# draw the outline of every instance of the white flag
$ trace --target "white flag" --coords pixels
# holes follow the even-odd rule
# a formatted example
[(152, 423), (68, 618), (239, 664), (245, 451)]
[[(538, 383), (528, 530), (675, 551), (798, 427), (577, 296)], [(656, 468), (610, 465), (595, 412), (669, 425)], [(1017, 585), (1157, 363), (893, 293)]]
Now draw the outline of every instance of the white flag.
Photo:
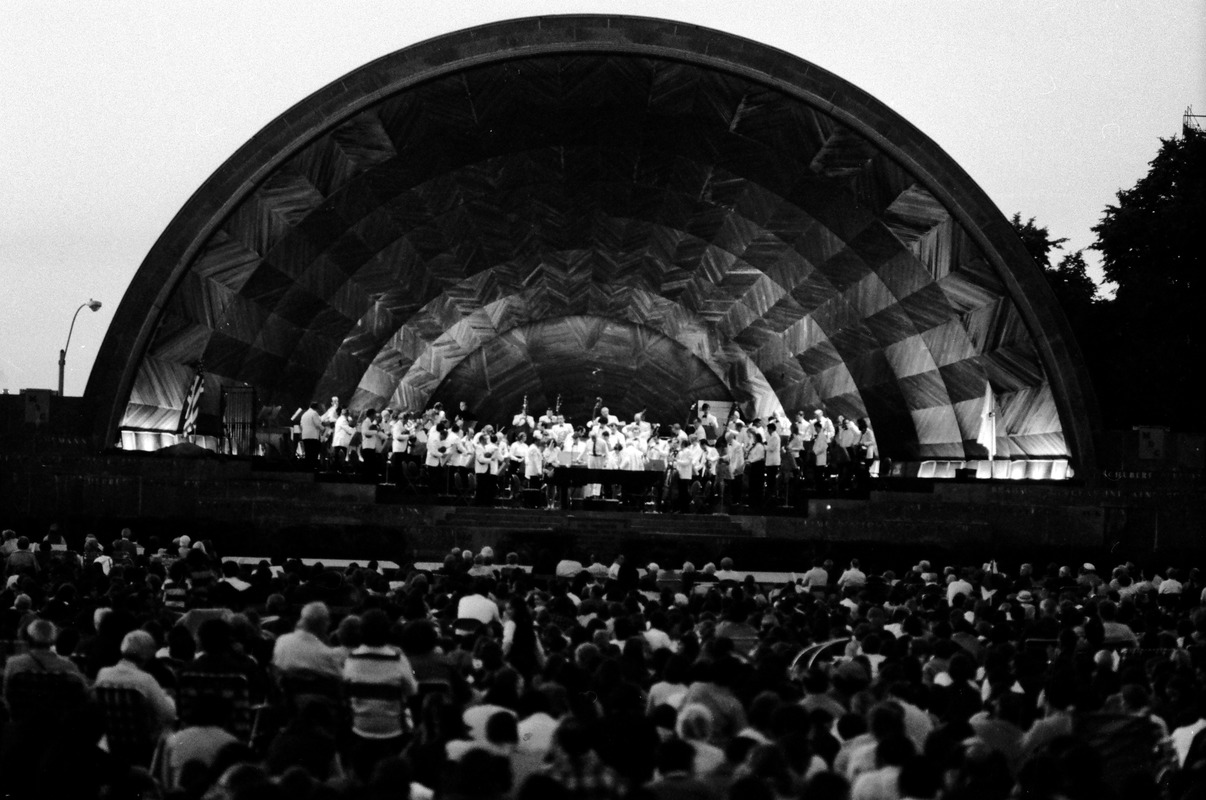
[(996, 455), (996, 404), (990, 381), (986, 381), (985, 395), (981, 412), (980, 428), (976, 441), (988, 450), (988, 459), (993, 459)]

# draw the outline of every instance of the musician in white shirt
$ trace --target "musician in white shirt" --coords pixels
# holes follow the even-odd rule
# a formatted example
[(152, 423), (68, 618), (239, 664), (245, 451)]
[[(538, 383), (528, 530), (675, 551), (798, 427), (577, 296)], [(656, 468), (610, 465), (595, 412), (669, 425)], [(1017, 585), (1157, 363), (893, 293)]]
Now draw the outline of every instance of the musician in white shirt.
[[(813, 442), (812, 450), (815, 465), (819, 468), (827, 467), (828, 462), (828, 446), (831, 439), (832, 423), (829, 424), (828, 433), (825, 426), (821, 420), (828, 421), (822, 417), (814, 423), (815, 436)], [(818, 410), (818, 414), (822, 413)]]
[(455, 470), (458, 489), (462, 493), (475, 491), (475, 466), (476, 448), (474, 440), (476, 420), (468, 420), (457, 425), (454, 430), (455, 442), (455, 451), (452, 462), (452, 466)]
[[(586, 466), (591, 469), (605, 469), (609, 449), (608, 432), (603, 425), (596, 423), (587, 443), (588, 451), (586, 461)], [(584, 487), (584, 497), (596, 497), (602, 495), (602, 484), (592, 483)]]
[(772, 498), (777, 497), (778, 479), (782, 453), (782, 439), (778, 432), (778, 426), (774, 421), (767, 425), (765, 465), (766, 471), (766, 484), (767, 494)]
[(448, 460), (451, 456), (455, 443), (452, 439), (446, 422), (441, 420), (429, 435), (427, 444), (425, 464), (427, 470), (429, 485), (434, 492), (445, 493), (448, 487), (448, 477), (446, 471)]
[(512, 474), (518, 476), (525, 476), (526, 472), (526, 458), (529, 447), (527, 443), (527, 435), (523, 432), (517, 432), (514, 443), (509, 446), (508, 451), (508, 456), (510, 460), (512, 469)]
[(604, 468), (610, 470), (620, 470), (621, 455), (624, 448), (621, 442), (617, 440), (612, 443), (607, 455)]
[(321, 448), (321, 440), (324, 434), (321, 417), (318, 411), (318, 403), (313, 403), (307, 410), (300, 415), (299, 426), (299, 433), (303, 445), (306, 467), (314, 470), (318, 465), (318, 460)]
[(833, 440), (835, 433), (835, 428), (833, 423), (824, 413), (822, 409), (817, 408), (814, 413), (814, 420), (818, 425), (818, 432), (823, 432), (827, 443)]
[(714, 441), (719, 430), (719, 422), (715, 415), (711, 413), (709, 403), (703, 403), (697, 418), (697, 424), (696, 433), (699, 438)]
[(619, 469), (629, 471), (640, 471), (644, 469), (644, 458), (638, 446), (637, 440), (633, 439), (629, 439), (624, 446), (621, 451), (619, 462)]
[(499, 450), (493, 434), (488, 431), (492, 429), (488, 425), (481, 435), (480, 433), (474, 450), (475, 454), (476, 500), (477, 505), (489, 505), (493, 503), (496, 490), (499, 467)]
[(410, 439), (415, 435), (415, 425), (410, 416), (410, 411), (403, 411), (390, 427), (390, 465), (395, 469), (399, 468), (410, 450)]
[(551, 428), (551, 432), (554, 440), (559, 446), (563, 446), (567, 440), (572, 439), (573, 431), (573, 426), (566, 422), (563, 416), (558, 415), (555, 422)]
[(544, 438), (539, 433), (534, 436), (533, 442), (527, 446), (524, 459), (524, 469), (523, 474), (529, 488), (536, 488), (541, 485), (544, 475), (544, 454), (541, 446)]
[(762, 442), (762, 436), (754, 430), (750, 435), (751, 443), (746, 453), (746, 471), (748, 476), (749, 496), (749, 505), (755, 508), (762, 507), (765, 485), (765, 465), (766, 449)]
[(680, 512), (689, 512), (691, 499), (690, 488), (695, 478), (701, 474), (704, 461), (704, 454), (697, 440), (692, 439), (687, 445), (680, 447), (675, 457), (676, 489), (678, 495), (677, 507)]
[(610, 414), (608, 407), (601, 407), (598, 415), (599, 419), (603, 424), (610, 425), (614, 425), (618, 426), (620, 422), (619, 418), (614, 415)]
[(332, 396), (330, 405), (321, 416), (321, 423), (325, 431), (323, 438), (324, 443), (332, 440), (336, 422), (340, 415), (342, 408), (338, 396)]
[(365, 411), (365, 416), (360, 426), (361, 442), (360, 451), (362, 463), (365, 474), (373, 476), (380, 472), (380, 446), (382, 441), (381, 428), (377, 411), (371, 408)]
[(348, 459), (348, 450), (356, 432), (356, 428), (351, 421), (348, 409), (344, 408), (340, 412), (336, 420), (332, 440), (332, 448), (334, 459), (333, 469), (341, 472)]
[(720, 457), (717, 447), (711, 443), (704, 443), (702, 447), (704, 455), (704, 475), (714, 480), (718, 473), (718, 468)]

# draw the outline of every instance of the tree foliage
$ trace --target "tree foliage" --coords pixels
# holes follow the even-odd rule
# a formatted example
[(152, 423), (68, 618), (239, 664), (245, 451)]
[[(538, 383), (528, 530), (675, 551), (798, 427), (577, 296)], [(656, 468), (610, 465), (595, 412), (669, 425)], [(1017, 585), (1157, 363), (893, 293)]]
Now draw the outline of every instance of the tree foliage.
[(1047, 228), (1036, 224), (1035, 217), (1023, 222), (1019, 213), (1015, 213), (1010, 221), (1031, 257), (1042, 269), (1057, 298), (1073, 325), (1083, 318), (1096, 300), (1097, 287), (1087, 273), (1087, 267), (1082, 251), (1064, 254), (1056, 265), (1052, 263), (1052, 255), (1067, 242), (1067, 238), (1053, 239)]
[(1105, 277), (1118, 285), (1117, 297), (1121, 300), (1165, 296), (1168, 292), (1187, 293), (1181, 299), (1202, 299), (1203, 246), (1206, 239), (1206, 134), (1189, 129), (1183, 137), (1163, 140), (1149, 171), (1133, 188), (1117, 192), (1118, 203), (1107, 207), (1101, 222), (1093, 229), (1098, 238), (1093, 247), (1101, 253)]
[(1052, 251), (1059, 249), (1068, 239), (1052, 239), (1048, 230), (1045, 226), (1037, 226), (1033, 217), (1023, 223), (1020, 213), (1015, 213), (1010, 221), (1034, 261), (1046, 272), (1052, 270), (1051, 257)]
[(1101, 254), (1105, 278), (1117, 286), (1113, 299), (1098, 296), (1081, 251), (1066, 253), (1053, 262), (1066, 240), (1053, 238), (1047, 228), (1016, 214), (1010, 220), (1030, 255), (1043, 270), (1074, 331), (1094, 385), (1106, 426), (1127, 428), (1139, 424), (1161, 424), (1185, 431), (1203, 428), (1196, 367), (1206, 361), (1206, 349), (1199, 317), (1205, 313), (1206, 259), (1206, 134), (1188, 130), (1182, 138), (1163, 140), (1147, 174), (1131, 188), (1118, 191), (1116, 204), (1108, 206), (1094, 231), (1097, 237), (1092, 247)]
[(1117, 285), (1104, 330), (1115, 351), (1111, 354), (1112, 375), (1097, 384), (1098, 396), (1110, 398), (1114, 413), (1107, 413), (1107, 421), (1116, 424), (1163, 424), (1179, 429), (1201, 430), (1203, 424), (1197, 370), (1206, 360), (1202, 328), (1206, 250), (1206, 134), (1190, 130), (1181, 138), (1163, 140), (1149, 171), (1134, 187), (1117, 192), (1117, 204), (1107, 207), (1100, 223), (1093, 228), (1098, 238), (1092, 247), (1101, 253), (1105, 277)]

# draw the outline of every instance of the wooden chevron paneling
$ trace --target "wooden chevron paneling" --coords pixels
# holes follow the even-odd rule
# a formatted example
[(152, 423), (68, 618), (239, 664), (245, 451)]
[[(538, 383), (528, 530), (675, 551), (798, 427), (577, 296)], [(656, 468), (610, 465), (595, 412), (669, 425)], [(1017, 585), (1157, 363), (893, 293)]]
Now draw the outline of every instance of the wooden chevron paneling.
[(166, 309), (132, 396), (128, 419), (165, 421), (181, 405), (183, 389), (167, 387), (200, 355), (216, 381), (248, 381), (266, 401), (295, 406), (334, 393), (358, 405), (390, 403), (410, 408), (462, 399), (504, 415), (527, 393), (549, 403), (560, 392), (585, 412), (599, 393), (615, 396), (621, 414), (642, 407), (670, 420), (690, 396), (734, 397), (759, 414), (819, 405), (853, 416), (871, 415), (884, 449), (897, 457), (961, 457), (974, 443), (975, 401), (988, 381), (1009, 403), (1001, 439), (1030, 455), (1064, 455), (1061, 429), (1045, 368), (1004, 283), (933, 191), (855, 132), (814, 107), (751, 80), (675, 61), (581, 52), (572, 55), (527, 57), (460, 71), (379, 100), (317, 137), (269, 174), (225, 219), (196, 256)]

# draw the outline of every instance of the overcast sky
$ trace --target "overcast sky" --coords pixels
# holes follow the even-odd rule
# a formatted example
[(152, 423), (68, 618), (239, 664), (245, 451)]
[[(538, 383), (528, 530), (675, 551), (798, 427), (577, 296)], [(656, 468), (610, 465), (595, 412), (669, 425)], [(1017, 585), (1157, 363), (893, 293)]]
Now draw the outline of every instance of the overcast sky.
[(381, 55), (460, 28), (513, 17), (560, 13), (627, 13), (681, 20), (735, 33), (788, 51), (837, 74), (880, 99), (937, 142), (976, 180), (1007, 216), (1021, 211), (1079, 250), (1094, 241), (1091, 229), (1118, 189), (1133, 186), (1157, 151), (1159, 137), (1178, 135), (1186, 106), (1206, 114), (1206, 3), (1201, 0), (1082, 0), (1078, 2), (871, 1), (718, 2), (711, 0), (616, 2), (395, 2), (315, 1), (105, 2), (0, 0), (0, 369), (0, 389), (56, 387), (58, 357), (75, 309), (91, 297), (104, 302), (101, 312), (81, 311), (68, 358), (66, 393), (80, 395), (112, 314), (148, 250), (189, 196), (235, 150), (281, 112), (331, 81)]

